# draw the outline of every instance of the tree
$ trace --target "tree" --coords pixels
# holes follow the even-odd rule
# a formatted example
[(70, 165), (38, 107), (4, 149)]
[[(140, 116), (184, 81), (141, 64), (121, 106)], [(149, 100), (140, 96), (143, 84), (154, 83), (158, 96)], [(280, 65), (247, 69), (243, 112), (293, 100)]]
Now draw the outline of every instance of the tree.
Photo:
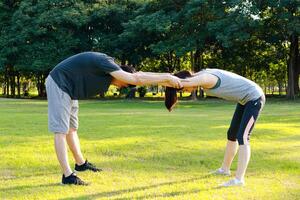
[(81, 1), (28, 1), (22, 1), (19, 8), (14, 13), (12, 17), (13, 24), (11, 25), (10, 29), (13, 34), (11, 34), (10, 38), (17, 47), (20, 53), (15, 61), (15, 65), (20, 72), (34, 74), (39, 96), (45, 96), (45, 86), (44, 88), (45, 79), (52, 68), (60, 61), (66, 57), (82, 51), (86, 47), (85, 42), (79, 39), (78, 35), (81, 35), (81, 29), (87, 21), (86, 15), (84, 14), (85, 10)]
[(262, 20), (264, 24), (263, 35), (266, 42), (274, 44), (277, 46), (285, 47), (287, 45), (289, 48), (288, 60), (287, 64), (288, 80), (288, 84), (287, 97), (291, 99), (295, 99), (295, 95), (299, 93), (299, 75), (300, 71), (299, 56), (299, 46), (300, 24), (300, 19), (299, 21), (300, 14), (300, 2), (297, 0), (276, 0), (272, 1), (253, 1), (259, 10), (259, 16)]
[(136, 37), (136, 41), (130, 41), (130, 38), (123, 34), (124, 30), (124, 25), (131, 19), (135, 16), (135, 11), (140, 7), (140, 3), (133, 1), (128, 1), (123, 0), (119, 1), (109, 1), (106, 3), (102, 3), (101, 6), (93, 7), (89, 19), (88, 24), (93, 45), (94, 50), (106, 53), (119, 59), (122, 65), (126, 64), (131, 65), (137, 65), (141, 61), (135, 48), (135, 44), (138, 42)]
[(4, 94), (8, 96), (15, 96), (15, 78), (18, 74), (15, 69), (15, 63), (17, 58), (19, 54), (19, 49), (17, 44), (13, 38), (15, 33), (12, 32), (11, 27), (14, 23), (12, 19), (13, 14), (19, 7), (21, 1), (15, 0), (6, 1), (0, 2), (0, 36), (1, 34), (0, 41), (0, 70), (4, 75)]
[(16, 92), (20, 95), (20, 85), (23, 80), (29, 78), (36, 82), (40, 97), (45, 95), (44, 82), (50, 70), (59, 62), (67, 57), (82, 51), (99, 51), (111, 55), (123, 64), (131, 65), (140, 70), (167, 72), (171, 73), (184, 69), (198, 71), (206, 67), (215, 67), (233, 71), (256, 81), (264, 80), (263, 85), (278, 84), (278, 89), (282, 91), (288, 77), (288, 97), (293, 99), (299, 91), (298, 85), (300, 68), (299, 61), (299, 34), (300, 30), (299, 13), (300, 2), (296, 0), (274, 0), (270, 1), (250, 0), (245, 1), (237, 0), (222, 1), (200, 0), (110, 0), (103, 1), (93, 0), (76, 0), (72, 1), (60, 0), (45, 1), (31, 0), (10, 0), (0, 2), (0, 74), (4, 76), (1, 80), (5, 83), (5, 94), (15, 96)]

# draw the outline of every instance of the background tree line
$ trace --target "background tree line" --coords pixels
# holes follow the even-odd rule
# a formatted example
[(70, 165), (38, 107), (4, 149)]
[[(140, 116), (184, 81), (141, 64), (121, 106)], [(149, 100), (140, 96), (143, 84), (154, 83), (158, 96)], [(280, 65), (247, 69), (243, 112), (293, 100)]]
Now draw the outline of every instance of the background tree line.
[(1, 0), (0, 8), (0, 81), (4, 95), (13, 97), (21, 95), (22, 85), (26, 84), (29, 80), (35, 84), (38, 90), (39, 96), (45, 96), (45, 79), (53, 67), (68, 56), (84, 51), (99, 51), (115, 57), (122, 64), (132, 65), (139, 70), (163, 72), (172, 72), (184, 69), (188, 69), (196, 71), (206, 68), (219, 68), (233, 71), (257, 82), (266, 89), (273, 87), (278, 88), (280, 94), (286, 94), (290, 99), (299, 94), (300, 59), (299, 52), (300, 18), (300, 0), (272, 0), (268, 1), (254, 0), (226, 0), (222, 1), (212, 0), (67, 0)]

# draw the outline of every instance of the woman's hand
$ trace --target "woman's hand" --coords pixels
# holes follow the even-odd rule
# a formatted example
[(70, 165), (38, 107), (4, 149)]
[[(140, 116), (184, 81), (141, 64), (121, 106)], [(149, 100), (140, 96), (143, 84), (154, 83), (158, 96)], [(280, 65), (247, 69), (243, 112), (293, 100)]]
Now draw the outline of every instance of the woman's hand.
[(183, 86), (181, 82), (181, 79), (177, 77), (170, 74), (166, 75), (168, 78), (168, 82), (166, 84), (167, 87), (170, 87), (178, 89), (182, 88)]

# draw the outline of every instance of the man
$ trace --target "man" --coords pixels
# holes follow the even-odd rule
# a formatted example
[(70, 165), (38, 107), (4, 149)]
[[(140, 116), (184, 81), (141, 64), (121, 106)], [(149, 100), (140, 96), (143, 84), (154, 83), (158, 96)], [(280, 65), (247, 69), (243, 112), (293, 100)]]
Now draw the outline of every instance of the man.
[(134, 69), (127, 66), (122, 70), (120, 66), (115, 63), (113, 59), (105, 54), (94, 52), (85, 52), (70, 57), (64, 60), (55, 67), (50, 73), (46, 81), (46, 87), (48, 103), (48, 120), (49, 130), (55, 134), (54, 139), (56, 154), (63, 173), (62, 178), (62, 184), (87, 185), (72, 170), (69, 165), (66, 144), (68, 144), (76, 163), (75, 170), (80, 171), (90, 170), (95, 172), (102, 171), (86, 160), (83, 157), (80, 147), (79, 139), (77, 134), (78, 124), (78, 100), (87, 98), (106, 91), (111, 83), (119, 88), (131, 85), (141, 85), (158, 84), (171, 87), (178, 88), (182, 86), (179, 79), (169, 74), (139, 72), (135, 72)]

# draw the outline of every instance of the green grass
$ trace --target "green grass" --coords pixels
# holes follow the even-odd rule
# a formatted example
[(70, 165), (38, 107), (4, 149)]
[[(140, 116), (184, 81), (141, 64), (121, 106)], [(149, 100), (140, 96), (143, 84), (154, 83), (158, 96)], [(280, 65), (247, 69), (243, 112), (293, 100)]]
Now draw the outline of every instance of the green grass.
[[(47, 102), (39, 100), (22, 100), (0, 99), (0, 199), (131, 199), (273, 199), (300, 199), (300, 102), (276, 101), (268, 101), (251, 137), (252, 155), (246, 176), (246, 187), (240, 188), (219, 189), (215, 187), (229, 178), (207, 175), (210, 171), (219, 167), (223, 158), (224, 148), (226, 141), (226, 132), (235, 108), (234, 104), (216, 100), (210, 100), (194, 102), (181, 102), (173, 112), (169, 113), (163, 106), (163, 101), (124, 101), (120, 100), (108, 101), (80, 101), (80, 124), (79, 133), (83, 153), (89, 160), (104, 169), (103, 173), (82, 172), (79, 177), (92, 184), (86, 187), (66, 186), (60, 185), (61, 173), (54, 151), (53, 142), (53, 135), (47, 131)], [(231, 169), (236, 170), (236, 158)], [(70, 153), (70, 163), (74, 164)]]

